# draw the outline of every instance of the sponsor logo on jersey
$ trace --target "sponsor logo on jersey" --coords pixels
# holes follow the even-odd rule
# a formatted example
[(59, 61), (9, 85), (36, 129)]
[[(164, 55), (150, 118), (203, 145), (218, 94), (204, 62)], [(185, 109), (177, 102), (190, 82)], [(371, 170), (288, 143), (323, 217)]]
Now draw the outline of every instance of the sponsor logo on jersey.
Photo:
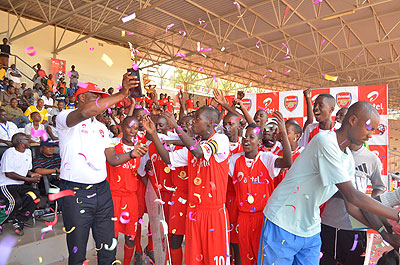
[(100, 135), (104, 138), (104, 131), (103, 130), (99, 130)]

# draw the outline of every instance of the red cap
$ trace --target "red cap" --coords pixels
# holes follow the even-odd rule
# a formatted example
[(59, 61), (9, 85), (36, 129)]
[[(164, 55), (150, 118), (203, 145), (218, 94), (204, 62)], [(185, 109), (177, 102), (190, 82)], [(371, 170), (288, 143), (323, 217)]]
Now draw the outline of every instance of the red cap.
[(105, 92), (102, 91), (96, 84), (88, 82), (89, 83), (85, 83), (79, 82), (78, 85), (79, 88), (76, 93), (75, 96), (78, 97), (78, 95), (88, 92), (96, 93), (101, 94), (102, 98), (103, 97), (109, 96), (109, 94)]

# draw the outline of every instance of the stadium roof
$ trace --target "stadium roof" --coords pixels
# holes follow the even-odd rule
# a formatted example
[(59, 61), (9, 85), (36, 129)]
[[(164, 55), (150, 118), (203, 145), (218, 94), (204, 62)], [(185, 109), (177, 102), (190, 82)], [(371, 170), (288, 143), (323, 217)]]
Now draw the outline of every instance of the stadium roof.
[[(94, 37), (127, 47), (128, 40), (140, 51), (139, 58), (152, 61), (156, 64), (167, 64), (193, 71), (200, 71), (212, 78), (221, 78), (265, 89), (282, 90), (342, 86), (384, 84), (389, 84), (389, 108), (400, 108), (400, 52), (400, 1), (396, 0), (203, 0), (13, 0), (0, 0), (0, 9), (16, 15), (40, 21), (42, 25), (17, 35), (11, 33), (11, 41), (22, 37), (48, 25), (53, 25), (80, 33), (80, 37), (70, 43), (56, 46), (54, 52), (59, 52), (90, 37)], [(135, 12), (137, 17), (123, 24), (121, 19)], [(198, 53), (198, 46), (205, 50)], [(337, 81), (325, 80), (337, 77)], [(176, 54), (183, 53), (185, 58)]]

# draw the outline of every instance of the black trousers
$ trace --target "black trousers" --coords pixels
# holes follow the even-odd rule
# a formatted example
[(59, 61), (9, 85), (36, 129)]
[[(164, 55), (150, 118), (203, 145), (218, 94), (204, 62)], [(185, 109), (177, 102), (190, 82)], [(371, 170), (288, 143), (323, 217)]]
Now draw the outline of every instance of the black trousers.
[(5, 203), (6, 207), (5, 209), (8, 214), (8, 218), (4, 220), (0, 220), (0, 225), (9, 218), (13, 218), (18, 219), (18, 221), (26, 222), (30, 217), (35, 209), (37, 204), (33, 200), (39, 197), (39, 191), (32, 188), (32, 186), (27, 184), (19, 184), (17, 185), (6, 185), (0, 187), (0, 196), (1, 200)]
[[(321, 251), (323, 255), (320, 261), (320, 265), (334, 265), (338, 264), (347, 265), (364, 265), (364, 256), (360, 256), (366, 251), (366, 232), (362, 231), (342, 230), (322, 224), (321, 225), (321, 236), (322, 244)], [(356, 247), (352, 252), (351, 250), (355, 242), (356, 235), (358, 235)]]
[(62, 211), (64, 226), (67, 232), (67, 245), (69, 253), (68, 265), (81, 265), (86, 259), (86, 251), (90, 228), (92, 232), (96, 245), (98, 258), (98, 264), (103, 265), (111, 265), (116, 259), (116, 248), (109, 250), (106, 249), (106, 245), (110, 248), (112, 244), (114, 236), (114, 223), (112, 219), (114, 215), (113, 203), (109, 183), (106, 181), (93, 185), (83, 184), (61, 180), (60, 186), (61, 190), (73, 190), (76, 196), (67, 196), (60, 199), (60, 203), (62, 207)]

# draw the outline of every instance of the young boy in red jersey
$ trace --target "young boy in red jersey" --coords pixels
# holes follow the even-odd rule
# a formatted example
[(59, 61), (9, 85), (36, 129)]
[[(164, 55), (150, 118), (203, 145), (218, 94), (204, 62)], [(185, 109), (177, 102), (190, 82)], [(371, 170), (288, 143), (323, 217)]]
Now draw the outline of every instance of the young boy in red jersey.
[[(232, 257), (236, 265), (240, 265), (241, 261), (239, 249), (239, 242), (237, 230), (237, 223), (238, 209), (236, 203), (236, 195), (234, 186), (232, 180), (232, 178), (228, 178), (227, 192), (226, 203), (226, 207), (229, 215), (230, 225), (230, 244), (233, 251)], [(223, 129), (226, 136), (227, 134), (230, 144), (230, 150), (232, 154), (243, 152), (242, 141), (242, 137), (239, 137), (240, 117), (236, 114), (230, 112), (225, 115), (223, 122)]]
[[(292, 158), (293, 162), (294, 162), (304, 149), (304, 147), (299, 147), (297, 143), (302, 134), (302, 129), (295, 119), (288, 119), (285, 123), (285, 125), (287, 133), (287, 138), (288, 138), (292, 154)], [(276, 188), (279, 183), (280, 183), (286, 174), (288, 169), (289, 168), (286, 168), (281, 170), (280, 174), (274, 179), (274, 184)], [(281, 157), (282, 157), (283, 153), (282, 149), (276, 154)]]
[(186, 107), (187, 111), (188, 114), (194, 111), (194, 103), (193, 94), (189, 94), (189, 98), (187, 99), (185, 103), (186, 103)]
[(148, 133), (152, 135), (157, 150), (165, 162), (175, 167), (188, 166), (188, 183), (189, 187), (187, 219), (186, 226), (185, 263), (193, 265), (200, 264), (230, 264), (230, 260), (228, 216), (225, 206), (228, 172), (228, 163), (230, 155), (229, 146), (229, 140), (227, 136), (215, 132), (215, 125), (220, 119), (220, 114), (218, 110), (204, 105), (194, 113), (193, 128), (194, 134), (200, 137), (201, 141), (197, 142), (180, 128), (171, 114), (167, 112), (162, 114), (175, 130), (186, 147), (169, 153), (157, 138), (155, 127), (149, 118), (145, 118), (144, 125)]
[[(304, 95), (306, 99), (307, 109), (307, 119), (304, 125), (303, 132), (304, 132), (298, 143), (299, 147), (300, 146), (306, 147), (313, 137), (320, 132), (326, 132), (334, 130), (340, 128), (340, 124), (333, 122), (331, 117), (335, 107), (335, 99), (332, 95), (328, 94), (319, 94), (314, 103), (314, 107), (312, 109), (311, 96), (311, 89), (304, 90)], [(313, 123), (313, 113), (317, 122)]]
[[(173, 185), (176, 189), (173, 193), (171, 198), (169, 216), (169, 232), (171, 236), (170, 241), (171, 255), (172, 265), (182, 265), (183, 259), (182, 245), (185, 232), (188, 193), (188, 166), (178, 167), (171, 171), (171, 175)], [(187, 135), (193, 137), (192, 123), (193, 117), (189, 116), (184, 116), (178, 123)], [(173, 150), (179, 150), (183, 148), (182, 146), (175, 146)]]
[(262, 142), (262, 134), (261, 129), (254, 124), (250, 124), (246, 130), (246, 136), (243, 140), (243, 146), (244, 152), (233, 155), (230, 159), (229, 174), (232, 177), (236, 193), (236, 203), (239, 211), (238, 218), (239, 246), (242, 259), (242, 264), (251, 265), (256, 264), (263, 220), (263, 210), (268, 200), (274, 189), (274, 178), (278, 176), (280, 169), (290, 167), (292, 160), (290, 146), (286, 133), (285, 125), (282, 113), (276, 112), (272, 115), (276, 120), (282, 136), (283, 150), (283, 157), (280, 157), (270, 152), (259, 151), (258, 147)]
[(132, 117), (127, 117), (122, 124), (122, 128), (123, 136), (118, 144), (114, 147), (116, 154), (130, 153), (130, 159), (126, 157), (121, 165), (114, 167), (107, 163), (107, 179), (110, 184), (110, 186), (114, 207), (114, 215), (117, 219), (115, 222), (115, 238), (118, 238), (118, 234), (122, 232), (125, 236), (124, 255), (124, 265), (129, 265), (134, 252), (135, 240), (138, 217), (138, 203), (137, 194), (138, 182), (143, 181), (138, 178), (138, 174), (137, 172), (141, 161), (140, 157), (146, 154), (147, 150), (147, 146), (139, 142), (135, 146), (132, 139), (136, 137), (138, 130), (138, 122), (136, 118)]

